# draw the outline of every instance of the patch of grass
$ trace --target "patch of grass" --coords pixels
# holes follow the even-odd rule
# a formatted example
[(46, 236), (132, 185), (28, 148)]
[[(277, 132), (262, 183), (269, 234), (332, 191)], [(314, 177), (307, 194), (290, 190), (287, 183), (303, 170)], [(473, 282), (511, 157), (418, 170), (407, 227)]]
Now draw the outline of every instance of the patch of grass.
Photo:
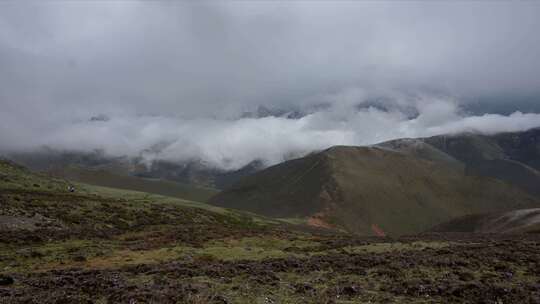
[(280, 221), (296, 225), (305, 225), (308, 223), (307, 218), (279, 218)]
[(2, 246), (0, 249), (0, 269), (7, 271), (17, 271), (22, 272), (51, 269), (58, 265), (62, 265), (69, 266), (77, 264), (77, 260), (85, 260), (112, 253), (115, 247), (115, 244), (102, 240), (98, 241), (86, 240), (68, 240), (59, 242), (51, 242), (29, 246)]
[(359, 246), (348, 246), (343, 248), (346, 252), (353, 253), (380, 253), (397, 251), (416, 250), (423, 250), (427, 248), (436, 249), (442, 248), (452, 245), (448, 242), (428, 242), (416, 241), (418, 242), (406, 243), (397, 242), (385, 243), (373, 243), (365, 245)]
[(185, 207), (205, 209), (206, 210), (219, 213), (225, 213), (227, 209), (209, 205), (204, 203), (166, 196), (131, 190), (120, 189), (84, 184), (80, 183), (76, 183), (77, 191), (85, 194), (98, 195), (106, 198), (123, 199), (138, 203), (162, 203)]
[(281, 258), (295, 255), (288, 253), (284, 252), (278, 249), (267, 249), (247, 247), (225, 247), (217, 246), (215, 247), (208, 247), (203, 250), (203, 255), (209, 255), (216, 258), (216, 259), (228, 261), (237, 260), (260, 260), (270, 258)]
[[(302, 254), (287, 252), (285, 248), (292, 247), (305, 247), (317, 245), (316, 243), (304, 240), (291, 240), (266, 237), (257, 238), (253, 237), (238, 239), (229, 239), (225, 240), (208, 242), (201, 247), (193, 247), (181, 245), (174, 245), (155, 249), (145, 250), (130, 250), (126, 248), (119, 243), (110, 243), (108, 250), (105, 254), (90, 256), (84, 261), (65, 263), (58, 263), (57, 259), (48, 260), (50, 263), (49, 268), (67, 268), (75, 266), (91, 269), (97, 268), (101, 269), (110, 268), (114, 268), (126, 265), (145, 264), (152, 264), (174, 260), (187, 261), (192, 261), (192, 259), (214, 261), (261, 260), (269, 258), (302, 257)], [(133, 239), (137, 239), (143, 234), (136, 234), (130, 233), (118, 237), (119, 240), (129, 241)], [(68, 248), (68, 245), (61, 248)], [(46, 250), (42, 248), (41, 251)]]
[(291, 240), (268, 237), (251, 237), (239, 239), (230, 239), (209, 242), (200, 247), (195, 247), (171, 244), (160, 248), (145, 250), (132, 250), (127, 246), (127, 242), (144, 239), (145, 232), (123, 234), (109, 241), (74, 240), (46, 243), (40, 245), (23, 247), (12, 246), (5, 247), (0, 250), (0, 267), (7, 270), (24, 272), (31, 271), (44, 271), (52, 269), (65, 269), (75, 267), (81, 267), (87, 269), (103, 269), (116, 268), (127, 265), (152, 264), (176, 260), (189, 262), (195, 260), (224, 261), (247, 260), (263, 260), (269, 258), (303, 257), (303, 254), (289, 252), (285, 249), (292, 247), (303, 247), (316, 246), (315, 242), (304, 240)]
[(127, 265), (152, 264), (179, 259), (184, 256), (189, 252), (189, 247), (184, 251), (184, 247), (175, 247), (171, 248), (161, 248), (153, 250), (133, 251), (135, 250), (119, 250), (112, 252), (108, 255), (105, 256), (95, 257), (86, 261), (78, 263), (77, 266), (92, 269), (102, 269), (115, 268)]
[(293, 247), (304, 248), (317, 245), (318, 243), (312, 241), (300, 239), (295, 240), (278, 238), (276, 237), (247, 237), (249, 238), (235, 239), (230, 239), (219, 241), (215, 241), (205, 244), (202, 254), (208, 254), (220, 260), (259, 260), (269, 258), (276, 258), (292, 256), (305, 256), (301, 254), (289, 252), (285, 249)]

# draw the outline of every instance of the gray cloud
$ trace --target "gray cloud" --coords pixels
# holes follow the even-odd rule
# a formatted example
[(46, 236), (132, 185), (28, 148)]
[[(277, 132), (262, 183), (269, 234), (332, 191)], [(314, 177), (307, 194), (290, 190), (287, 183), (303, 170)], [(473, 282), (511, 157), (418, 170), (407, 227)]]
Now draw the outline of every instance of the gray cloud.
[[(540, 126), (540, 114), (516, 112), (508, 116), (496, 114), (487, 114), (476, 116), (465, 116), (454, 101), (428, 96), (416, 100), (414, 107), (418, 115), (412, 119), (399, 108), (388, 110), (371, 107), (358, 109), (355, 104), (351, 105), (347, 99), (335, 102), (328, 108), (322, 109), (297, 119), (288, 118), (284, 116), (271, 116), (259, 118), (243, 118), (231, 120), (208, 118), (185, 119), (180, 117), (119, 115), (104, 119), (53, 122), (48, 120), (36, 121), (44, 130), (26, 130), (23, 136), (18, 132), (0, 132), (0, 136), (19, 150), (29, 150), (44, 146), (63, 150), (80, 151), (103, 150), (106, 155), (126, 155), (134, 157), (142, 156), (148, 162), (158, 159), (179, 162), (194, 160), (201, 160), (209, 166), (227, 170), (240, 168), (255, 160), (261, 160), (267, 165), (272, 165), (293, 156), (299, 156), (334, 145), (367, 145), (402, 137), (419, 137), (462, 132), (476, 132), (491, 134), (506, 131), (518, 131)], [(14, 119), (0, 122), (1, 130), (6, 131), (8, 126), (19, 123)], [(42, 135), (38, 138), (34, 137), (36, 132)]]
[[(540, 36), (536, 32), (540, 26), (540, 2), (381, 2), (254, 2), (1, 2), (0, 7), (0, 149), (30, 149), (44, 145), (68, 149), (105, 149), (108, 153), (137, 155), (154, 145), (167, 143), (159, 154), (145, 156), (177, 160), (198, 156), (218, 167), (234, 168), (258, 157), (274, 164), (290, 153), (301, 153), (335, 144), (366, 144), (402, 136), (422, 136), (473, 129), (485, 132), (519, 130), (540, 125), (538, 115), (517, 113), (507, 116), (478, 112), (471, 116), (462, 110), (470, 102), (488, 96), (506, 96), (502, 102), (514, 112), (521, 108), (512, 104), (514, 95), (540, 96)], [(311, 114), (295, 120), (278, 117), (239, 119), (242, 112), (254, 110), (259, 105), (288, 110), (303, 110)], [(105, 122), (88, 122), (89, 118), (100, 113), (112, 118)], [(374, 101), (385, 106), (385, 111), (369, 107)]]

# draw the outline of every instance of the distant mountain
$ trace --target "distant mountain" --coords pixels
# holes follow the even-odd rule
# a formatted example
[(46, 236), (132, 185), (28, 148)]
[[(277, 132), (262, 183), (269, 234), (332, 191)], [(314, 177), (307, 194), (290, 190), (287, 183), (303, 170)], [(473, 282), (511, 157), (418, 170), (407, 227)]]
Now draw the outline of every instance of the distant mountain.
[(47, 172), (68, 166), (77, 166), (85, 168), (106, 170), (118, 174), (127, 174), (139, 170), (135, 167), (144, 165), (125, 157), (115, 157), (107, 156), (102, 150), (96, 150), (88, 152), (70, 151), (61, 151), (49, 148), (44, 148), (29, 152), (25, 152), (9, 153), (4, 157), (22, 165), (33, 171)]
[(263, 168), (263, 164), (259, 161), (255, 161), (237, 170), (228, 171), (222, 170), (216, 168), (210, 167), (199, 161), (194, 161), (179, 163), (158, 160), (153, 162), (143, 169), (132, 172), (133, 175), (148, 178), (159, 178), (202, 187), (209, 187), (219, 189), (223, 189), (228, 187), (242, 177), (253, 173)]
[(276, 165), (243, 178), (237, 183), (210, 199), (210, 203), (220, 206), (239, 209), (279, 218), (305, 218), (313, 225), (339, 228), (363, 234), (405, 234), (421, 232), (435, 225), (463, 215), (528, 208), (540, 206), (540, 200), (505, 182), (492, 178), (465, 174), (464, 165), (429, 145), (425, 145), (420, 142), (427, 157), (419, 157), (414, 153), (404, 153), (378, 147), (353, 147), (337, 146), (318, 153)]
[[(140, 158), (118, 157), (113, 157), (106, 155), (100, 150), (89, 152), (59, 151), (52, 149), (42, 149), (37, 151), (20, 153), (12, 153), (6, 157), (29, 168), (34, 171), (54, 173), (57, 177), (75, 167), (95, 171), (107, 172), (114, 175), (130, 176), (155, 179), (162, 179), (193, 186), (199, 187), (223, 189), (231, 185), (240, 178), (260, 170), (263, 166), (262, 162), (255, 161), (237, 170), (225, 171), (208, 166), (199, 161), (174, 162), (157, 160), (149, 163)], [(70, 178), (67, 174), (64, 178)]]
[(309, 113), (313, 109), (308, 109), (308, 111), (301, 111), (297, 109), (269, 108), (261, 105), (257, 107), (251, 111), (244, 111), (240, 116), (240, 118), (253, 118), (276, 117), (283, 117), (291, 119), (298, 119), (303, 117)]
[(418, 139), (402, 139), (389, 141), (376, 146), (406, 153), (410, 155), (433, 161), (440, 161), (454, 167), (462, 167), (466, 175), (473, 175), (496, 178), (511, 183), (536, 196), (540, 196), (540, 129), (533, 129), (525, 132), (505, 133), (488, 136), (489, 135), (472, 134), (444, 135)]
[(429, 230), (432, 232), (463, 232), (486, 233), (540, 233), (540, 208), (526, 209), (495, 213), (470, 215), (457, 218), (447, 222), (438, 225)]

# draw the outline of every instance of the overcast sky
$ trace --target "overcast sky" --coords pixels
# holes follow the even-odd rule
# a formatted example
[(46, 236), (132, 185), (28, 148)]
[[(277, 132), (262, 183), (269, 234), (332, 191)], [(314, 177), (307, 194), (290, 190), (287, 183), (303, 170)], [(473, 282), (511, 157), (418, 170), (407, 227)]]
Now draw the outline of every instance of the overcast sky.
[[(101, 149), (112, 155), (139, 155), (142, 151), (160, 145), (159, 153), (144, 153), (148, 157), (182, 161), (199, 157), (217, 167), (233, 169), (259, 158), (270, 164), (280, 161), (287, 155), (302, 153), (336, 144), (368, 144), (404, 136), (413, 137), (474, 130), (487, 133), (522, 130), (540, 125), (540, 115), (527, 112), (540, 102), (540, 2), (465, 1), (455, 2), (364, 2), (360, 1), (316, 2), (232, 2), (38, 1), (1, 1), (0, 9), (0, 150), (27, 150), (46, 145), (58, 149), (84, 150)], [(242, 113), (255, 110), (259, 104), (271, 109), (298, 110), (310, 115), (295, 119), (283, 117), (242, 118)], [(467, 112), (467, 104), (478, 100), (488, 103), (484, 111)], [(490, 100), (511, 109), (512, 114), (491, 113)], [(108, 121), (89, 121), (92, 116), (107, 115)], [(357, 107), (382, 102), (384, 107)], [(524, 97), (528, 107), (516, 102)]]

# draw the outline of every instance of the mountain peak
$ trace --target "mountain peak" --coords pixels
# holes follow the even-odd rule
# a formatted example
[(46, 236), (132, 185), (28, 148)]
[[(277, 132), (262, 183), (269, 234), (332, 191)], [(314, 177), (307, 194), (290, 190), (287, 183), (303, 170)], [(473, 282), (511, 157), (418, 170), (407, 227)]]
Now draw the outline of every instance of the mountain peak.
[(270, 216), (282, 218), (298, 218), (317, 219), (316, 222), (362, 234), (376, 234), (372, 227), (377, 227), (377, 231), (392, 234), (405, 234), (421, 232), (452, 217), (485, 211), (499, 210), (499, 211), (540, 206), (539, 200), (503, 182), (491, 179), (470, 176), (466, 176), (461, 168), (428, 160), (378, 147), (365, 147), (335, 146), (324, 151), (276, 165), (245, 178), (212, 198), (209, 202), (220, 206), (246, 210)]

